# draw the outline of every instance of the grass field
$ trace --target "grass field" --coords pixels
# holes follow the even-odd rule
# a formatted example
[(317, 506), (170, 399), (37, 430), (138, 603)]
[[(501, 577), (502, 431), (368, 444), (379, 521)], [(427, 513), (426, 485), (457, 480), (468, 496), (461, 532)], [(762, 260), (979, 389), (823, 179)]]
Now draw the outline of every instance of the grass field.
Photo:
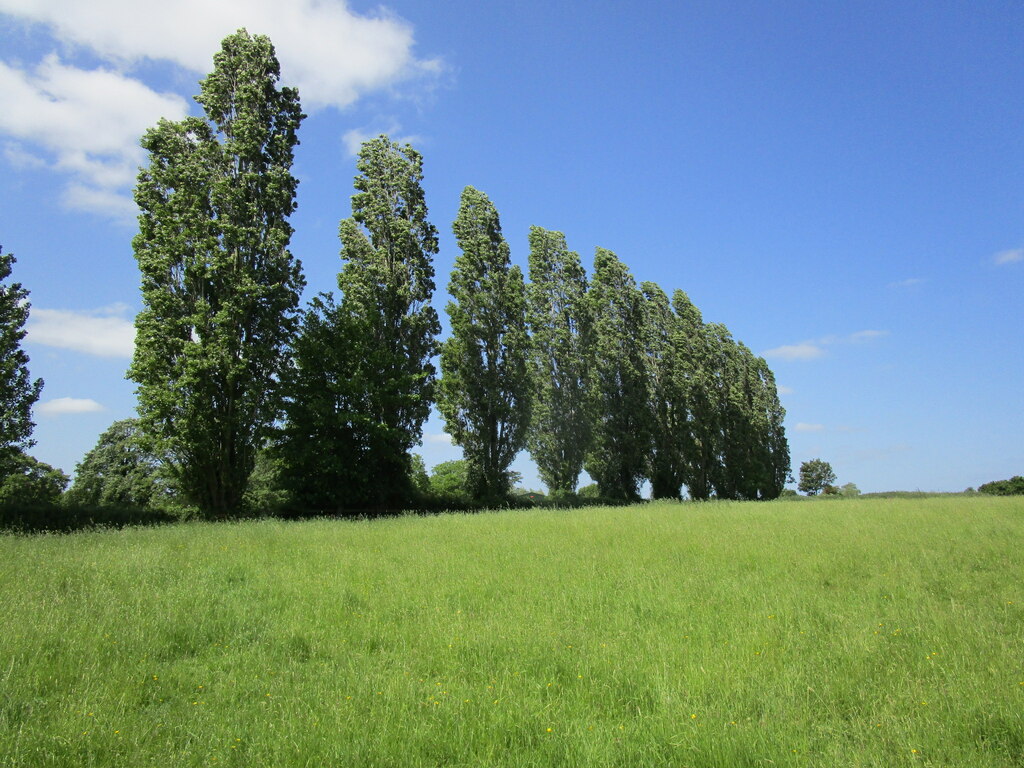
[(0, 536), (0, 766), (55, 766), (1020, 766), (1024, 765), (1024, 498), (947, 498), (805, 502), (672, 504), (560, 511), (541, 510), (352, 522), (197, 524), (56, 536)]

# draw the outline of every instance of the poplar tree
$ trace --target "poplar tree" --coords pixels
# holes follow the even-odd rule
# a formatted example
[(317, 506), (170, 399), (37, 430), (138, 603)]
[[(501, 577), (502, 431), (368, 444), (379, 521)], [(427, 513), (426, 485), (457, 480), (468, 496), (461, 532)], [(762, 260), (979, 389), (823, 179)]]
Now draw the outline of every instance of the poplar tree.
[(682, 442), (679, 448), (683, 462), (683, 483), (687, 488), (690, 498), (696, 500), (706, 500), (712, 495), (719, 472), (720, 434), (719, 417), (714, 389), (717, 360), (714, 350), (716, 346), (703, 321), (701, 313), (683, 290), (673, 292), (673, 310), (676, 320), (675, 346), (678, 357), (677, 380), (683, 390), (689, 414), (686, 430), (676, 435)]
[(467, 466), (469, 491), (474, 500), (483, 504), (501, 502), (510, 490), (508, 467), (525, 444), (530, 418), (531, 392), (528, 364), (529, 347), (525, 316), (526, 296), (521, 269), (511, 266), (509, 248), (502, 234), (498, 213), (486, 194), (467, 186), (462, 194), (460, 208), (452, 229), (462, 253), (456, 258), (448, 289), (453, 300), (447, 306), (452, 333), (440, 347), (441, 378), (438, 384), (437, 405), (455, 444), (462, 446)]
[(593, 439), (584, 467), (598, 485), (601, 496), (626, 502), (638, 499), (639, 484), (644, 477), (650, 448), (651, 424), (649, 405), (649, 374), (643, 337), (645, 327), (644, 300), (626, 266), (610, 251), (598, 247), (595, 257), (593, 277), (588, 295), (588, 302), (594, 325), (594, 369), (591, 385), (593, 424)]
[(259, 450), (281, 410), (280, 379), (297, 326), (297, 304), (304, 283), (299, 263), (288, 250), (297, 181), (290, 172), (302, 114), (296, 89), (278, 86), (280, 68), (270, 39), (241, 30), (225, 39), (196, 98), (205, 115), (174, 122), (163, 120), (143, 136), (142, 144), (149, 154), (149, 165), (140, 171), (134, 197), (140, 209), (139, 233), (132, 242), (142, 276), (143, 309), (136, 319), (136, 350), (128, 376), (137, 383), (141, 425), (175, 477), (177, 487), (207, 516), (224, 517), (240, 505)]
[(435, 370), (431, 361), (437, 347), (435, 337), (441, 331), (436, 312), (429, 304), (435, 287), (432, 258), (438, 251), (437, 230), (429, 223), (422, 184), (422, 156), (408, 144), (400, 146), (383, 135), (363, 143), (358, 160), (351, 217), (340, 222), (341, 254), (344, 264), (337, 281), (341, 291), (340, 316), (345, 325), (353, 367), (352, 376), (359, 384), (358, 398), (352, 402), (352, 422), (360, 431), (357, 438), (365, 448), (361, 459), (365, 473), (373, 479), (371, 505), (382, 508), (404, 505), (411, 497), (410, 450), (421, 441), (422, 424), (429, 415), (434, 395)]
[(784, 427), (785, 410), (779, 400), (775, 378), (765, 360), (747, 350), (747, 374), (749, 393), (749, 405), (755, 449), (752, 463), (754, 477), (748, 488), (748, 498), (775, 499), (781, 494), (790, 472), (790, 453)]
[(43, 379), (32, 380), (28, 368), (29, 358), (20, 345), (26, 334), (25, 325), (29, 316), (30, 306), (27, 300), (29, 293), (19, 282), (8, 282), (16, 259), (12, 254), (5, 254), (0, 246), (0, 476), (6, 472), (4, 467), (20, 453), (34, 445), (31, 435), (34, 425), (31, 419), (31, 409), (39, 397), (43, 386)]
[(681, 488), (686, 478), (686, 458), (693, 445), (690, 436), (691, 423), (687, 393), (688, 372), (685, 368), (685, 337), (667, 296), (656, 283), (646, 282), (640, 286), (645, 299), (645, 339), (650, 385), (650, 414), (652, 429), (648, 473), (652, 488), (652, 497), (656, 499), (681, 499)]
[(592, 346), (590, 310), (586, 302), (587, 279), (578, 254), (567, 249), (564, 234), (534, 226), (530, 230), (529, 276), (527, 314), (531, 337), (530, 367), (533, 390), (533, 415), (527, 441), (528, 450), (537, 466), (540, 477), (554, 498), (574, 494), (591, 438), (591, 416), (588, 408)]

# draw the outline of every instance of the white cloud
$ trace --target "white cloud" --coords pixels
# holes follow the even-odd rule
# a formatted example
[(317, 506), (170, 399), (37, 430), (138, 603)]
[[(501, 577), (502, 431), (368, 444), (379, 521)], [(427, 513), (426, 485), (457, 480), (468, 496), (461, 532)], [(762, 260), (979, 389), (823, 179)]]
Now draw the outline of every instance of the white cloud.
[(43, 402), (36, 407), (37, 412), (45, 416), (51, 416), (74, 413), (86, 413), (104, 411), (105, 407), (93, 399), (83, 399), (67, 397), (62, 397)]
[(412, 26), (383, 9), (362, 16), (351, 11), (344, 0), (219, 0), (213, 4), (202, 0), (89, 0), (0, 0), (0, 11), (26, 23), (45, 25), (65, 52), (87, 49), (105, 64), (88, 70), (66, 64), (54, 52), (32, 67), (0, 62), (0, 132), (42, 151), (6, 148), (5, 156), (19, 168), (42, 154), (50, 168), (68, 174), (72, 181), (62, 198), (67, 206), (124, 221), (134, 218), (134, 204), (126, 193), (145, 157), (138, 138), (160, 118), (179, 119), (188, 113), (190, 101), (180, 94), (159, 93), (132, 74), (133, 68), (146, 61), (168, 62), (194, 73), (196, 81), (211, 70), (213, 57), (223, 38), (244, 26), (253, 34), (270, 34), (282, 67), (282, 84), (298, 86), (304, 109), (348, 106), (363, 94), (405, 82), (425, 86), (445, 70), (441, 60), (419, 60), (413, 53), (414, 39)]
[(826, 354), (826, 347), (835, 345), (863, 343), (889, 335), (889, 330), (869, 330), (855, 332), (845, 336), (829, 335), (816, 340), (810, 340), (790, 345), (785, 345), (767, 350), (761, 355), (764, 357), (792, 361), (811, 360), (819, 358)]
[[(131, 184), (145, 155), (139, 144), (140, 135), (161, 117), (177, 119), (187, 114), (187, 104), (181, 96), (157, 93), (138, 81), (109, 69), (82, 70), (64, 64), (52, 53), (31, 71), (24, 71), (0, 62), (0, 93), (4, 106), (0, 113), (0, 131), (37, 147), (52, 159), (50, 167), (68, 174), (73, 179), (63, 199), (70, 206), (123, 218), (129, 206), (134, 211), (131, 199), (117, 192)], [(42, 159), (19, 146), (14, 155), (24, 165), (26, 158)]]
[(123, 317), (128, 308), (125, 304), (86, 312), (32, 308), (26, 328), (28, 342), (48, 346), (76, 351), (103, 357), (131, 357), (134, 349), (135, 328), (133, 322)]
[(777, 386), (777, 393), (781, 395), (786, 395), (793, 394), (794, 390), (790, 387), (779, 385), (781, 386)]
[(1000, 266), (1024, 260), (1024, 248), (1017, 248), (1019, 249), (1005, 250), (993, 255), (993, 261), (995, 265)]
[(446, 433), (429, 433), (423, 435), (424, 441), (429, 444), (446, 444), (450, 445), (453, 443), (450, 435)]
[(800, 422), (794, 425), (794, 431), (801, 432), (819, 432), (824, 431), (825, 427), (821, 424)]
[(201, 75), (209, 71), (221, 40), (243, 26), (251, 33), (270, 35), (282, 67), (282, 81), (298, 86), (305, 108), (349, 106), (364, 92), (380, 89), (409, 78), (436, 76), (443, 67), (439, 59), (421, 60), (413, 55), (414, 35), (411, 25), (382, 8), (363, 16), (350, 10), (345, 0), (221, 0), (212, 4), (206, 0), (93, 0), (87, 3), (73, 0), (0, 0), (0, 10), (23, 20), (47, 25), (58, 40), (86, 47), (104, 59), (124, 67), (147, 59), (169, 61)]
[(66, 206), (73, 209), (100, 214), (126, 224), (134, 223), (139, 212), (134, 200), (126, 195), (107, 189), (101, 189), (77, 183), (70, 183), (65, 188), (62, 199)]
[(767, 350), (763, 353), (763, 357), (768, 358), (775, 358), (785, 360), (809, 360), (819, 358), (825, 354), (825, 350), (816, 343), (808, 341), (792, 345), (785, 345)]

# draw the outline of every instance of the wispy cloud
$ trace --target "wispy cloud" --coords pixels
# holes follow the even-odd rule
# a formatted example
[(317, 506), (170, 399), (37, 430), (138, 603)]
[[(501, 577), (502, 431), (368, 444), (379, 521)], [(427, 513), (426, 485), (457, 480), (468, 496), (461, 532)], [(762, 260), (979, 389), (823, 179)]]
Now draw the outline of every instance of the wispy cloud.
[(779, 385), (781, 386), (777, 386), (777, 394), (783, 395), (794, 394), (794, 390), (787, 386), (783, 386)]
[(763, 353), (763, 357), (768, 358), (773, 358), (792, 361), (797, 360), (810, 360), (818, 358), (824, 355), (825, 351), (819, 343), (809, 341), (791, 345), (785, 345), (767, 350)]
[(993, 257), (993, 263), (997, 266), (1002, 266), (1017, 262), (1024, 261), (1024, 248), (1005, 250), (995, 254)]
[(422, 144), (422, 137), (415, 135), (398, 135), (401, 130), (400, 124), (394, 121), (382, 123), (374, 128), (357, 128), (345, 132), (342, 137), (342, 142), (348, 156), (357, 157), (363, 142), (385, 133), (394, 141), (400, 144)]
[(86, 312), (81, 311), (32, 308), (27, 326), (27, 342), (104, 357), (131, 357), (134, 350), (135, 327), (132, 321), (124, 317), (129, 308), (125, 305), (114, 306)]
[(800, 422), (794, 425), (794, 431), (807, 433), (810, 432), (820, 432), (825, 430), (825, 426), (821, 424)]
[(450, 445), (453, 443), (450, 435), (446, 433), (429, 433), (423, 435), (424, 441), (429, 444), (437, 444)]
[(866, 329), (843, 336), (831, 335), (814, 340), (803, 341), (795, 344), (785, 345), (763, 351), (762, 357), (787, 361), (804, 361), (817, 359), (825, 356), (827, 347), (846, 344), (860, 344), (881, 338), (889, 335), (889, 331), (881, 330)]
[(924, 278), (911, 277), (903, 280), (891, 282), (887, 284), (887, 288), (892, 289), (903, 289), (916, 286), (926, 282)]
[(852, 343), (861, 343), (884, 337), (889, 335), (889, 331), (883, 330), (862, 330), (849, 335), (845, 340), (846, 340)]
[(94, 400), (68, 397), (62, 397), (49, 400), (38, 405), (35, 410), (45, 416), (53, 416), (67, 414), (99, 412), (105, 410), (104, 406)]

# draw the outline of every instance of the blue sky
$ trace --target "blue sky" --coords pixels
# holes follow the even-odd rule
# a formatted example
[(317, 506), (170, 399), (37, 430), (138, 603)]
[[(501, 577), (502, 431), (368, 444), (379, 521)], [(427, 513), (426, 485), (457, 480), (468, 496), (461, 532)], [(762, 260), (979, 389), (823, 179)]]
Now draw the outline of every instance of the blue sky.
[[(498, 207), (515, 262), (525, 266), (530, 225), (562, 230), (590, 268), (595, 246), (610, 248), (642, 279), (687, 291), (708, 321), (721, 322), (772, 366), (781, 387), (794, 466), (819, 456), (863, 490), (955, 490), (1024, 472), (1024, 302), (1024, 6), (1017, 2), (556, 2), (333, 2), (253, 0), (65, 3), (58, 0), (0, 0), (0, 243), (18, 258), (14, 276), (31, 291), (30, 368), (47, 382), (36, 411), (35, 455), (70, 472), (107, 425), (134, 412), (133, 384), (124, 379), (139, 300), (130, 191), (141, 155), (137, 137), (161, 116), (184, 116), (222, 38), (242, 25), (275, 41), (286, 85), (298, 85), (306, 112), (295, 169), (300, 185), (292, 251), (304, 262), (309, 295), (336, 287), (338, 219), (349, 215), (357, 141), (382, 131), (410, 140), (424, 154), (427, 201), (441, 236), (435, 303), (440, 312), (456, 248), (450, 228), (465, 184), (484, 190)], [(457, 456), (436, 416), (426, 426), (422, 451), (428, 465)], [(533, 488), (540, 485), (525, 453), (515, 464)]]

